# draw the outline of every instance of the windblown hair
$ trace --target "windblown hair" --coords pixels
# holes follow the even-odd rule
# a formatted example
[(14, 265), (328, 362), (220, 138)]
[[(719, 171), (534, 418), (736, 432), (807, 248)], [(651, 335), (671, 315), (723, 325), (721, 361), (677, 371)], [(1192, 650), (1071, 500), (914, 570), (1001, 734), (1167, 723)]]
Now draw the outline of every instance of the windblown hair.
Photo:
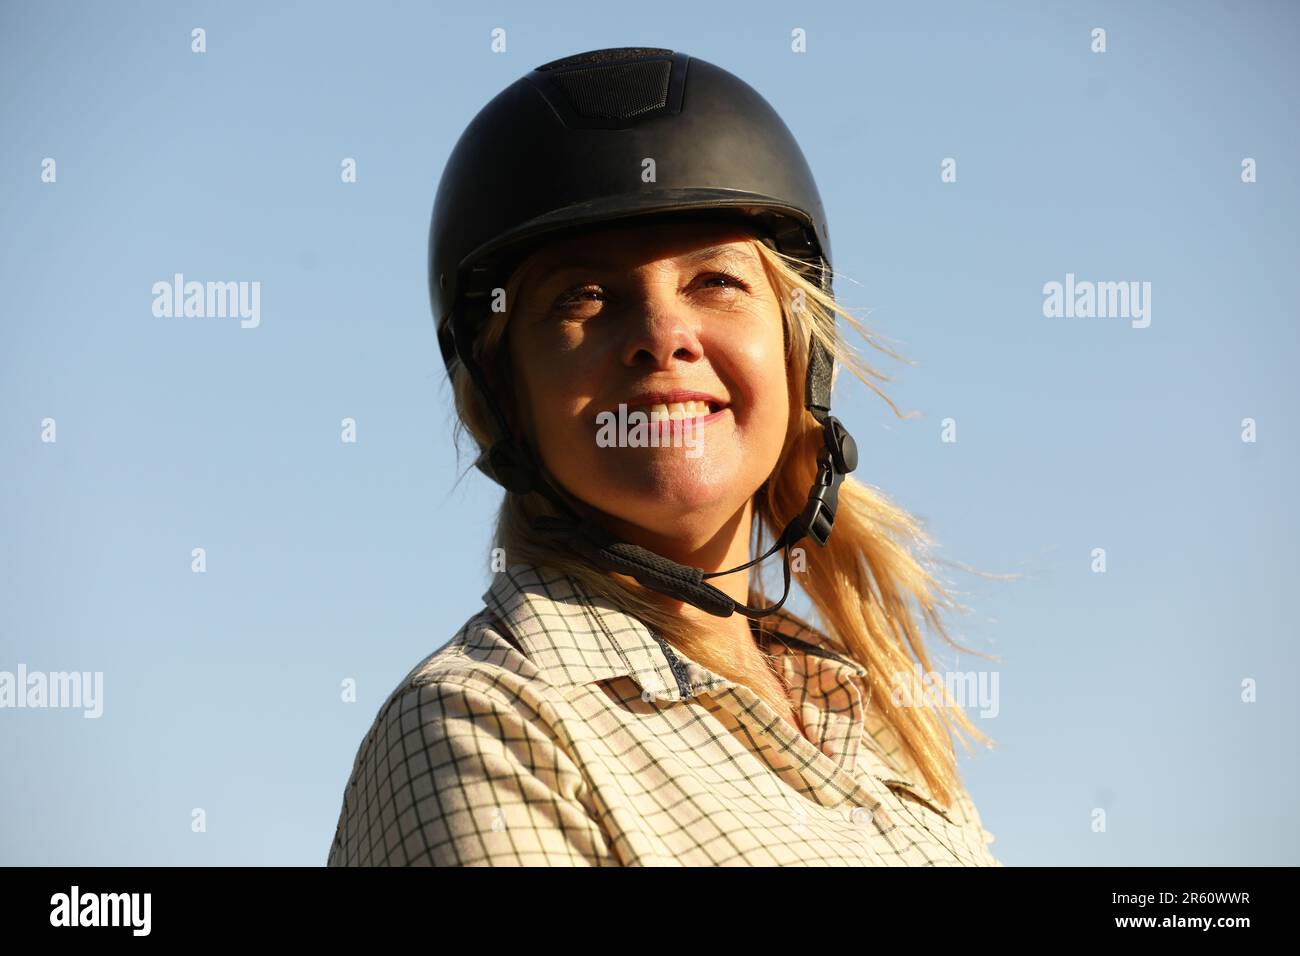
[[(984, 744), (993, 743), (974, 726), (941, 681), (896, 703), (891, 692), (899, 680), (915, 685), (918, 676), (933, 671), (922, 631), (926, 623), (949, 645), (968, 652), (950, 638), (940, 617), (942, 609), (963, 610), (932, 571), (931, 539), (913, 517), (878, 490), (848, 476), (841, 486), (833, 533), (824, 549), (804, 538), (806, 568), (794, 577), (815, 606), (820, 634), (867, 669), (868, 701), (894, 735), (935, 801), (949, 807), (960, 789), (953, 739), (963, 730)], [(906, 418), (875, 381), (891, 380), (867, 364), (839, 332), (836, 315), (874, 347), (896, 359), (902, 359), (818, 286), (805, 262), (774, 251), (756, 238), (752, 243), (780, 303), (785, 324), (790, 416), (784, 446), (771, 475), (755, 497), (751, 558), (761, 554), (803, 506), (816, 474), (816, 456), (823, 443), (821, 426), (803, 404), (810, 337), (815, 335), (834, 355), (836, 374), (846, 367), (886, 402), (897, 417)], [(636, 617), (694, 661), (754, 690), (780, 713), (789, 713), (789, 701), (774, 700), (773, 672), (757, 673), (753, 655), (739, 662), (726, 656), (706, 629), (667, 611), (634, 579), (595, 568), (569, 552), (530, 533), (530, 518), (555, 511), (541, 495), (504, 495), (493, 539), (513, 563), (525, 562), (551, 567), (573, 577), (592, 595), (602, 597)], [(489, 315), (474, 345), (474, 354), (490, 379), (503, 409), (515, 409), (504, 338), (509, 309)], [(452, 379), (458, 438), (467, 429), (481, 453), (492, 444), (491, 418), (467, 372), (457, 362)], [(753, 607), (774, 603), (753, 573), (748, 602)], [(516, 269), (507, 285), (505, 303), (515, 303), (522, 270)], [(551, 484), (582, 513), (582, 507), (547, 473)]]

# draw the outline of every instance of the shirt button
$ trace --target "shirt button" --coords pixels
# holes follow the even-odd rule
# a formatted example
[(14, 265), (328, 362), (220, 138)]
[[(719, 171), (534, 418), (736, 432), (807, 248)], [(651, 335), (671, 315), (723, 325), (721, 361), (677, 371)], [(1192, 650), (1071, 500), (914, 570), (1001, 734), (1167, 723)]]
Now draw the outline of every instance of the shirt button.
[(856, 824), (860, 826), (866, 826), (870, 824), (872, 819), (872, 815), (871, 811), (864, 807), (855, 807), (850, 813), (850, 819)]

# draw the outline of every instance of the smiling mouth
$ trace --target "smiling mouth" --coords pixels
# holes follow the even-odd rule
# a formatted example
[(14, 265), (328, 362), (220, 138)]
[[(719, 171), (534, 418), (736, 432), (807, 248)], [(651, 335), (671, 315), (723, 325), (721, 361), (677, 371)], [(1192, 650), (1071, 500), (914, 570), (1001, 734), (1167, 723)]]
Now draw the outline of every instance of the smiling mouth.
[(623, 417), (636, 413), (645, 416), (648, 421), (680, 421), (710, 417), (730, 407), (729, 403), (710, 399), (694, 399), (675, 402), (651, 402), (643, 401), (621, 402), (617, 406), (598, 412), (598, 416), (611, 415)]
[(597, 413), (595, 424), (599, 427), (607, 421), (611, 424), (618, 421), (622, 427), (635, 424), (639, 421), (654, 431), (665, 433), (678, 429), (703, 426), (715, 422), (731, 407), (728, 403), (711, 400), (692, 400), (672, 403), (639, 403), (635, 404), (621, 403), (617, 408)]
[(699, 400), (641, 405), (630, 408), (629, 411), (640, 411), (646, 414), (651, 422), (666, 420), (673, 421), (704, 418), (719, 411), (725, 406), (719, 402)]

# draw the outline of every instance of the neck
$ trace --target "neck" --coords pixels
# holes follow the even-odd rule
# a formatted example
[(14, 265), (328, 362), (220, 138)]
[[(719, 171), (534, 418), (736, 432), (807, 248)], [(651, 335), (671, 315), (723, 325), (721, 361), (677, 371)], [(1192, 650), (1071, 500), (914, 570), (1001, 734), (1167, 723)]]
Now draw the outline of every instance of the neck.
[[(605, 515), (603, 522), (610, 532), (623, 540), (647, 549), (677, 563), (702, 569), (706, 572), (726, 571), (750, 561), (749, 542), (753, 523), (752, 502), (748, 502), (710, 536), (685, 536), (675, 530), (673, 534), (662, 534)], [(719, 624), (724, 631), (748, 638), (748, 619), (739, 612), (726, 619), (720, 619), (685, 602), (655, 593), (651, 597), (672, 613), (698, 621)], [(707, 580), (739, 604), (748, 603), (751, 569), (746, 569)]]
[[(674, 598), (647, 590), (646, 597), (674, 615), (694, 623), (702, 633), (703, 647), (688, 647), (699, 662), (736, 681), (746, 683), (804, 734), (804, 729), (778, 671), (770, 667), (754, 636), (749, 618), (739, 612), (722, 619)], [(750, 561), (749, 542), (753, 519), (752, 501), (747, 503), (713, 535), (698, 539), (664, 535), (603, 515), (602, 523), (613, 535), (684, 565), (700, 568), (707, 572), (729, 570)], [(750, 568), (708, 580), (738, 603), (749, 603)]]

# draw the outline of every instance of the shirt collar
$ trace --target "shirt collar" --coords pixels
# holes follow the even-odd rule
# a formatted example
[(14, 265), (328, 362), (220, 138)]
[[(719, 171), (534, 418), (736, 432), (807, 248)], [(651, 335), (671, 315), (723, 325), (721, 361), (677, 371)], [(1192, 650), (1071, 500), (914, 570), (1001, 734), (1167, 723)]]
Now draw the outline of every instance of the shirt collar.
[[(735, 683), (691, 660), (639, 620), (600, 597), (589, 594), (578, 580), (550, 567), (518, 563), (497, 574), (483, 599), (488, 608), (497, 616), (547, 681), (560, 686), (573, 686), (621, 676), (631, 677), (647, 700), (683, 701), (705, 691), (731, 686)], [(823, 657), (827, 663), (861, 678), (867, 670), (845, 655), (822, 634), (783, 607), (764, 619), (765, 630), (773, 631), (793, 651)]]

